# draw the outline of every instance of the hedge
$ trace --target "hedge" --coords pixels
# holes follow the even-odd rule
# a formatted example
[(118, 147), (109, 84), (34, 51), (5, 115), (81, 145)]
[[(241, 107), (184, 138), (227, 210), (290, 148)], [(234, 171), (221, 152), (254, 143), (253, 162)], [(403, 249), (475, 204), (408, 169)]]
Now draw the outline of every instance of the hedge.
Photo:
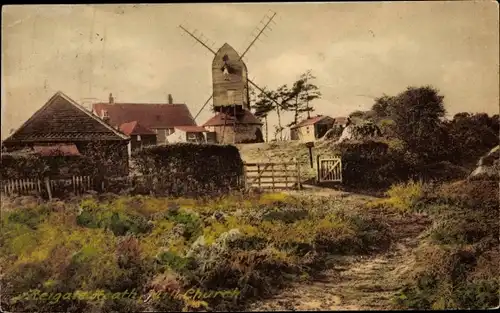
[(345, 185), (352, 187), (386, 188), (394, 183), (405, 180), (411, 175), (411, 170), (407, 165), (402, 154), (389, 148), (387, 143), (375, 141), (366, 141), (364, 142), (346, 142), (340, 143), (337, 147), (342, 157), (343, 169), (343, 181)]
[(131, 157), (139, 173), (143, 175), (152, 175), (155, 179), (151, 181), (150, 189), (156, 193), (174, 195), (181, 194), (187, 191), (197, 194), (202, 194), (223, 192), (240, 187), (239, 180), (243, 173), (243, 163), (239, 151), (235, 146), (229, 145), (182, 143), (157, 146), (150, 146), (135, 151)]

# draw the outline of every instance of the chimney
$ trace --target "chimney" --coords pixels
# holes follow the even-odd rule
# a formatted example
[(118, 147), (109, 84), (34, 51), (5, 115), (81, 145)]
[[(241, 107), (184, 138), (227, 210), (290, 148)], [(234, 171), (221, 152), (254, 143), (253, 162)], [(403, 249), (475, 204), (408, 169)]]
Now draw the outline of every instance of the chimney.
[(168, 104), (173, 104), (173, 98), (171, 94), (168, 94)]
[(112, 95), (112, 93), (110, 93), (109, 96), (109, 104), (113, 104), (114, 103), (114, 99)]

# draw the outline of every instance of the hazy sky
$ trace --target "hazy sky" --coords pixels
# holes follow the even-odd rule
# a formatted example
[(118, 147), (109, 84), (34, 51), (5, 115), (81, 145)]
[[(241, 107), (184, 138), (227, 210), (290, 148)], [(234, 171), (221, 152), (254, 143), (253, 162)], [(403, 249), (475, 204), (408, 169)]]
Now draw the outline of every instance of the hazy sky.
[[(94, 98), (98, 101), (107, 101), (109, 92), (113, 93), (116, 102), (166, 102), (168, 92), (172, 94), (175, 102), (185, 102), (194, 116), (211, 93), (211, 64), (213, 55), (178, 28), (181, 23), (190, 29), (196, 29), (212, 42), (215, 51), (226, 42), (242, 53), (252, 38), (252, 33), (269, 10), (277, 11), (276, 24), (250, 50), (245, 58), (250, 78), (261, 87), (275, 88), (284, 83), (291, 83), (302, 73), (310, 68), (317, 77), (316, 82), (324, 96), (314, 104), (317, 113), (341, 117), (357, 109), (368, 109), (373, 102), (372, 98), (384, 94), (394, 95), (407, 87), (433, 84), (445, 97), (445, 106), (450, 114), (463, 111), (499, 113), (499, 37), (498, 4), (494, 1), (475, 2), (400, 2), (241, 4), (88, 5), (54, 6), (2, 6), (2, 138), (6, 137), (10, 128), (17, 128), (59, 90), (81, 103), (84, 98)], [(196, 121), (201, 125), (212, 115), (207, 108)]]

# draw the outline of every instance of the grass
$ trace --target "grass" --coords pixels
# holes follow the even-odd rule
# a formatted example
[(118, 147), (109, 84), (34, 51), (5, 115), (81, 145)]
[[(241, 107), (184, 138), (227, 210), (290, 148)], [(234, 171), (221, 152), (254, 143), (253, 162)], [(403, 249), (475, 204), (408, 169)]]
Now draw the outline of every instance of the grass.
[(400, 309), (487, 309), (499, 306), (499, 280), (498, 259), (499, 255), (498, 190), (498, 182), (478, 181), (463, 181), (444, 185), (428, 193), (419, 201), (408, 201), (404, 209), (413, 210), (425, 209), (434, 221), (426, 239), (422, 241), (415, 253), (416, 265), (406, 285), (395, 297), (395, 304)]
[(420, 181), (410, 181), (408, 182), (396, 184), (390, 187), (386, 193), (386, 197), (375, 201), (369, 204), (369, 207), (383, 207), (395, 210), (399, 212), (406, 213), (410, 212), (417, 209), (417, 205), (422, 198), (424, 197), (425, 193), (424, 184)]
[[(18, 208), (5, 214), (0, 233), (0, 263), (5, 274), (1, 279), (4, 289), (3, 306), (10, 310), (86, 311), (91, 312), (134, 310), (222, 310), (242, 308), (249, 298), (269, 295), (292, 280), (300, 280), (321, 269), (330, 254), (359, 254), (376, 249), (383, 242), (390, 240), (383, 225), (374, 220), (346, 212), (331, 200), (314, 201), (295, 198), (279, 192), (252, 196), (232, 195), (213, 200), (173, 199), (138, 196), (87, 198), (69, 203), (51, 203)], [(33, 289), (41, 289), (47, 293), (103, 290), (108, 293), (136, 290), (143, 295), (153, 290), (176, 290), (185, 296), (157, 298), (147, 302), (125, 299), (96, 302), (79, 300), (50, 303), (46, 301), (23, 301), (18, 296)], [(238, 289), (240, 294), (237, 300), (220, 298), (198, 299), (184, 295), (191, 287), (206, 291)]]

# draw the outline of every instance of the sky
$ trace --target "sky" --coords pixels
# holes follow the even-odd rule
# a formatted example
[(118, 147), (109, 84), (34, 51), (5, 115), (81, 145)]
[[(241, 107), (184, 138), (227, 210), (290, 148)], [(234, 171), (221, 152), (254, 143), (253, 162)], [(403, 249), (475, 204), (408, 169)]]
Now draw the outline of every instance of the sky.
[[(262, 19), (273, 12), (277, 13), (270, 27), (250, 49), (244, 58), (251, 79), (259, 86), (273, 89), (283, 84), (292, 84), (300, 74), (310, 70), (317, 77), (315, 82), (324, 96), (314, 102), (315, 114), (345, 116), (355, 110), (368, 110), (375, 98), (384, 94), (395, 95), (411, 86), (433, 85), (444, 97), (445, 106), (450, 117), (457, 112), (484, 112), (495, 115), (499, 110), (499, 7), (497, 1), (471, 2), (382, 2), (334, 3), (169, 4), (147, 5), (14, 5), (2, 7), (2, 44), (1, 127), (3, 139), (46, 103), (55, 92), (61, 91), (76, 101), (85, 105), (92, 102), (106, 101), (112, 92), (116, 102), (167, 103), (167, 94), (172, 94), (175, 103), (186, 103), (194, 116), (212, 93), (211, 70), (212, 54), (180, 29), (179, 25), (204, 36), (215, 51), (226, 42), (242, 53), (251, 41)], [(213, 115), (207, 106), (197, 118), (197, 124), (202, 124)], [(276, 115), (270, 115), (269, 122), (272, 126), (276, 121)], [(285, 115), (285, 124), (291, 120), (291, 115)]]

